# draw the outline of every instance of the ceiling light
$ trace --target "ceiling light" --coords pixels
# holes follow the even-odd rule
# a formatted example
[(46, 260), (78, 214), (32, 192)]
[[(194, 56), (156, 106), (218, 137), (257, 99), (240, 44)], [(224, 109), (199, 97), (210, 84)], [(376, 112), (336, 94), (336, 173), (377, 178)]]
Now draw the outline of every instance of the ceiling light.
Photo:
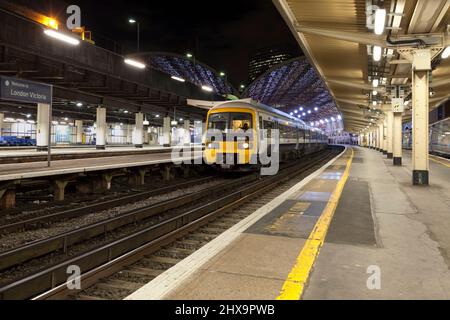
[(80, 40), (57, 31), (50, 29), (48, 29), (43, 32), (48, 36), (66, 43), (72, 45), (78, 45), (80, 44)]
[(77, 107), (81, 107), (84, 105), (80, 102), (76, 104)]
[(146, 65), (142, 63), (132, 59), (125, 59), (124, 62), (129, 65), (140, 69), (145, 69), (146, 67)]
[(202, 90), (209, 92), (212, 92), (213, 90), (211, 87), (207, 86), (203, 85), (205, 86), (202, 86)]
[(379, 86), (379, 80), (378, 79), (374, 79), (373, 82), (373, 87), (376, 88)]
[(129, 23), (133, 24), (137, 22), (135, 19), (131, 18), (129, 19)]
[(386, 14), (387, 14), (385, 9), (377, 9), (375, 13), (375, 29), (374, 27), (375, 34), (380, 35), (382, 35), (384, 32), (386, 20)]
[(374, 96), (377, 96), (378, 95), (378, 91), (374, 90), (373, 93)]
[(445, 59), (449, 57), (450, 55), (450, 46), (448, 46), (443, 52), (441, 56), (443, 60), (444, 59)]
[(185, 82), (186, 80), (180, 77), (174, 76), (170, 77), (174, 80), (181, 82)]
[(373, 57), (374, 61), (378, 62), (379, 61), (381, 60), (382, 52), (382, 48), (378, 46), (374, 46), (373, 49)]

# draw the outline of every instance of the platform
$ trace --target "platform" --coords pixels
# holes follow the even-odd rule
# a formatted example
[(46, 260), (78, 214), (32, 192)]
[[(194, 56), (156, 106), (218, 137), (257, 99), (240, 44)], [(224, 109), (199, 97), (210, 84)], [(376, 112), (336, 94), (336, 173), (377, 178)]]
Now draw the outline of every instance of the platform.
[[(141, 155), (160, 153), (170, 153), (174, 148), (159, 146), (145, 146), (142, 148), (137, 148), (133, 146), (109, 146), (104, 150), (97, 150), (95, 146), (73, 146), (69, 147), (58, 147), (52, 148), (52, 160), (66, 160), (92, 158), (113, 157), (118, 156)], [(22, 163), (26, 163), (43, 161), (47, 161), (47, 151), (42, 152), (35, 149), (16, 147), (18, 148), (0, 148), (0, 164)], [(191, 147), (202, 147), (199, 145), (191, 145)]]
[(127, 298), (129, 300), (167, 299), (185, 300), (206, 299), (243, 300), (306, 299), (448, 299), (450, 294), (450, 233), (450, 171), (449, 162), (443, 159), (431, 162), (430, 174), (432, 185), (428, 187), (415, 187), (411, 185), (411, 172), (410, 155), (406, 152), (403, 167), (396, 167), (380, 153), (374, 150), (353, 147), (320, 170), (254, 213), (246, 219)]
[[(53, 161), (50, 168), (47, 167), (47, 161), (42, 162), (3, 164), (0, 167), (0, 182), (3, 181), (26, 179), (64, 175), (91, 172), (112, 170), (114, 169), (129, 168), (168, 163), (173, 163), (171, 148), (169, 152), (144, 154), (134, 154), (125, 156), (105, 157), (68, 160), (61, 160)], [(182, 157), (176, 157), (175, 160), (180, 161), (187, 161), (196, 158), (202, 157), (202, 151), (192, 153), (192, 157), (188, 156)]]

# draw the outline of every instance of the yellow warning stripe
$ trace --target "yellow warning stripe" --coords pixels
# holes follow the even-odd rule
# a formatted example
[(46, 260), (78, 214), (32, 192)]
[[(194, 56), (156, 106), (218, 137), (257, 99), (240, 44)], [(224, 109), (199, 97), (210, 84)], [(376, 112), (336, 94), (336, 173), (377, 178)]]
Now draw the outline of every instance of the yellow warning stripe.
[(438, 163), (445, 166), (450, 168), (450, 164), (446, 163), (442, 161), (440, 161), (431, 156), (430, 155), (429, 159), (434, 162), (437, 163)]
[(281, 292), (277, 299), (278, 300), (297, 300), (301, 299), (306, 284), (314, 264), (320, 252), (321, 247), (322, 247), (330, 225), (344, 188), (349, 176), (350, 170), (354, 156), (354, 150), (351, 148), (351, 156), (347, 163), (347, 166), (342, 178), (338, 183), (325, 209), (306, 242), (296, 261), (296, 265), (294, 266), (284, 284)]

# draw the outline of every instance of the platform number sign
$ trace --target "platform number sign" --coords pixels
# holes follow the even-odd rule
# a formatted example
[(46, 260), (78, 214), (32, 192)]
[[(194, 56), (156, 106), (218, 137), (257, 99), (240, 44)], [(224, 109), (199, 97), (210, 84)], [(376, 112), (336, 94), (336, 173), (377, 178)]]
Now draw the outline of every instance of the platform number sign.
[(404, 111), (404, 99), (402, 98), (393, 98), (392, 101), (392, 111), (395, 113), (403, 113)]

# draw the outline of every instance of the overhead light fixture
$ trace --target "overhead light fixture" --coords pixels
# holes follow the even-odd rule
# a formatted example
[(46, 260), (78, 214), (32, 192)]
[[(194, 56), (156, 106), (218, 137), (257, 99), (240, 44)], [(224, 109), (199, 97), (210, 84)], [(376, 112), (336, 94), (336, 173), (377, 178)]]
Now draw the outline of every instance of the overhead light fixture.
[(315, 111), (317, 112), (319, 109), (318, 107), (315, 107), (314, 110)]
[(311, 114), (313, 112), (310, 110), (308, 110), (308, 114)]
[(443, 58), (441, 59), (445, 59), (449, 57), (450, 55), (450, 46), (449, 46), (447, 47), (446, 47), (441, 56)]
[(380, 35), (382, 35), (384, 32), (386, 20), (386, 16), (387, 14), (385, 9), (377, 9), (375, 13), (375, 29), (374, 27), (375, 34)]
[(376, 88), (379, 86), (379, 80), (378, 79), (374, 79), (373, 82), (373, 87)]
[(378, 95), (378, 91), (374, 90), (373, 92), (373, 96), (377, 96)]
[(76, 104), (77, 107), (81, 107), (84, 105), (80, 102)]
[(306, 116), (306, 113), (304, 112), (301, 114), (304, 116)]
[(302, 107), (301, 106), (299, 110), (302, 111), (305, 109)]
[(372, 105), (373, 103), (373, 106), (377, 106), (377, 101), (373, 101)]
[(27, 114), (26, 117), (29, 118), (31, 117), (31, 114)]
[(133, 24), (137, 22), (135, 19), (131, 18), (129, 19), (129, 23)]
[(181, 82), (185, 82), (186, 80), (180, 77), (176, 76), (175, 76), (170, 77), (174, 80)]
[(210, 87), (205, 85), (203, 87), (202, 85), (202, 90), (209, 92), (211, 92), (214, 90)]
[(220, 72), (220, 76), (223, 77), (226, 75), (224, 72)]
[(189, 53), (187, 53), (186, 56), (188, 58), (192, 58), (193, 56), (193, 54)]
[(297, 114), (299, 112), (297, 110), (293, 111)]
[(58, 31), (50, 29), (46, 29), (44, 32), (46, 35), (53, 38), (74, 46), (80, 44), (80, 40), (77, 39), (73, 37), (67, 35)]
[(128, 59), (128, 58), (124, 60), (125, 63), (131, 66), (135, 67), (139, 69), (145, 69), (146, 67), (146, 65), (138, 61), (132, 59)]
[(159, 118), (161, 116), (158, 114), (154, 116), (157, 118)]
[(342, 116), (340, 115), (338, 115), (338, 120), (342, 120)]
[(374, 61), (378, 62), (379, 61), (381, 60), (382, 52), (382, 48), (379, 46), (374, 46), (373, 49), (373, 57)]
[(173, 126), (177, 126), (178, 124), (178, 122), (176, 121), (171, 121), (171, 125)]

